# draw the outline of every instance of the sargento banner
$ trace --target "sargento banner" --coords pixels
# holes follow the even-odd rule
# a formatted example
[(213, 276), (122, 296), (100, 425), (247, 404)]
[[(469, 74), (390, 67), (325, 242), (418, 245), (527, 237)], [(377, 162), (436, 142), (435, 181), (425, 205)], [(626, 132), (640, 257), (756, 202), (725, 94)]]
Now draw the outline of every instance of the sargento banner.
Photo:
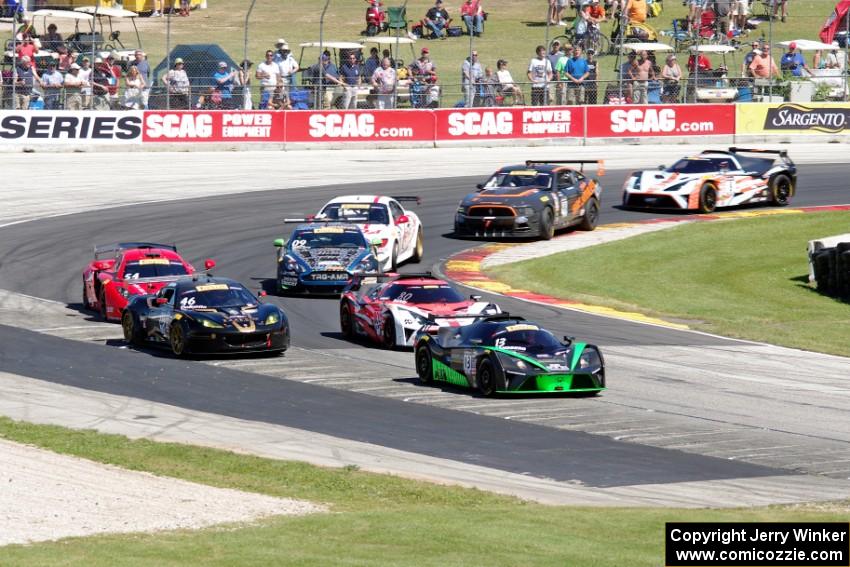
[(698, 104), (694, 105), (609, 106), (595, 106), (587, 107), (587, 138), (613, 138), (675, 136), (731, 135), (735, 133), (735, 105)]
[(144, 116), (143, 142), (271, 142), (282, 143), (284, 139), (284, 112), (251, 111), (145, 111)]
[(785, 133), (834, 134), (850, 130), (850, 103), (784, 103), (780, 104), (742, 104), (737, 107), (737, 134), (781, 134)]
[(436, 120), (436, 141), (488, 139), (582, 138), (584, 134), (584, 109), (580, 107), (545, 107), (535, 108), (526, 107), (522, 108), (480, 108), (435, 110)]
[(101, 144), (106, 143), (140, 143), (142, 139), (142, 128), (143, 116), (141, 112), (131, 111), (120, 112), (102, 111), (83, 112), (65, 111), (0, 111), (0, 141), (27, 142), (42, 144), (54, 144), (88, 142)]
[(434, 114), (429, 110), (385, 110), (379, 111), (354, 110), (350, 111), (286, 111), (286, 142), (323, 142), (428, 141), (434, 141)]

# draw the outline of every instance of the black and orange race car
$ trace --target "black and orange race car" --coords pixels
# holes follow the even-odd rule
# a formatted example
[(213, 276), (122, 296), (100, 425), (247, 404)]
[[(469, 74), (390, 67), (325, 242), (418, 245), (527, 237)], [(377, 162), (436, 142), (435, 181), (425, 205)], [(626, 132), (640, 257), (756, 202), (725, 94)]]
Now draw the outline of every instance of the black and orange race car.
[[(599, 201), (602, 188), (597, 179), (585, 176), (583, 170), (585, 164), (597, 164), (597, 175), (604, 175), (603, 162), (595, 160), (554, 160), (550, 161), (527, 161), (523, 164), (507, 166), (500, 169), (485, 183), (477, 185), (479, 191), (467, 195), (460, 203), (455, 216), (454, 231), (459, 236), (492, 237), (536, 237), (547, 240), (552, 238), (556, 230), (578, 225), (583, 230), (593, 230), (597, 225), (600, 206)], [(578, 170), (568, 165), (579, 165)]]

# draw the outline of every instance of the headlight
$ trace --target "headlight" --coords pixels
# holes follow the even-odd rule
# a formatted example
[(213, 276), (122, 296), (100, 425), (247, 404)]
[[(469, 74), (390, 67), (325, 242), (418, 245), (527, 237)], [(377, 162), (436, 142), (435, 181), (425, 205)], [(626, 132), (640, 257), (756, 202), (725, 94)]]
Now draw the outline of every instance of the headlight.
[(303, 267), (292, 255), (286, 254), (281, 261), (284, 271), (300, 273), (304, 271)]
[(199, 320), (203, 327), (211, 328), (223, 328), (223, 325), (209, 319), (203, 318)]
[(599, 367), (601, 366), (601, 360), (598, 350), (591, 348), (586, 348), (579, 358), (578, 368), (581, 370)]
[(351, 270), (356, 273), (363, 272), (369, 272), (376, 271), (378, 266), (376, 258), (370, 254), (358, 262)]
[(516, 207), (515, 209), (517, 213), (518, 216), (529, 216), (534, 214), (534, 210), (533, 207), (523, 206), (521, 207)]
[(278, 313), (274, 312), (267, 316), (267, 317), (264, 322), (265, 325), (272, 325), (276, 324), (280, 321), (280, 317)]
[(639, 174), (634, 174), (632, 177), (633, 181), (632, 188), (638, 191), (641, 187), (641, 175)]
[(456, 212), (462, 214), (466, 212), (466, 208), (462, 206), (459, 206)]
[(509, 372), (524, 373), (531, 367), (531, 365), (520, 359), (502, 353), (498, 353), (498, 357), (504, 369)]

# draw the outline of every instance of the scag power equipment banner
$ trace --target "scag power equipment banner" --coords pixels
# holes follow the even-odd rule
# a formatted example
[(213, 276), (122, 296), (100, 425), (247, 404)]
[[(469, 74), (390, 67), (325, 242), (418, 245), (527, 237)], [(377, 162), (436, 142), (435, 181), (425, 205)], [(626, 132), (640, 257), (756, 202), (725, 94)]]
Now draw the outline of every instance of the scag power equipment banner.
[(582, 138), (584, 134), (584, 109), (580, 107), (526, 107), (524, 108), (480, 108), (435, 110), (436, 120), (436, 141), (491, 139), (577, 138)]
[(434, 141), (434, 116), (430, 110), (397, 110), (367, 111), (286, 111), (286, 142), (325, 142)]
[(835, 134), (850, 131), (850, 103), (793, 103), (771, 104), (752, 103), (737, 105), (737, 134)]
[(143, 140), (148, 143), (153, 142), (272, 142), (281, 143), (284, 139), (284, 113), (259, 111), (145, 111), (144, 116)]
[(611, 106), (595, 106), (587, 107), (587, 138), (611, 138), (679, 136), (733, 135), (735, 131), (735, 105), (722, 105), (701, 104), (695, 105)]

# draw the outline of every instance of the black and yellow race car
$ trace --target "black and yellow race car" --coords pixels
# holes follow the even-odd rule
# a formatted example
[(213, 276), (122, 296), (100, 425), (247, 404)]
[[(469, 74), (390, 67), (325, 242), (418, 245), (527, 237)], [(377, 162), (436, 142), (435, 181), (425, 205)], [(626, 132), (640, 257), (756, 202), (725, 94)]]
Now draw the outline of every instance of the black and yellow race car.
[[(491, 237), (537, 237), (547, 240), (553, 237), (556, 230), (576, 226), (584, 230), (594, 230), (599, 218), (601, 186), (597, 179), (585, 176), (583, 169), (585, 164), (597, 164), (597, 175), (604, 175), (603, 162), (594, 160), (558, 160), (554, 161), (527, 161), (523, 164), (503, 167), (491, 176), (487, 182), (478, 185), (478, 191), (467, 195), (460, 203), (455, 216), (454, 231), (457, 236)], [(578, 170), (567, 165), (580, 165)]]
[(473, 323), (462, 327), (441, 327), (436, 336), (423, 330), (416, 335), (414, 349), (417, 374), (423, 383), (441, 382), (476, 389), (481, 395), (488, 396), (498, 393), (576, 393), (595, 394), (606, 388), (604, 359), (598, 347), (566, 337), (561, 342), (550, 332), (522, 318), (503, 313), (484, 317)]

